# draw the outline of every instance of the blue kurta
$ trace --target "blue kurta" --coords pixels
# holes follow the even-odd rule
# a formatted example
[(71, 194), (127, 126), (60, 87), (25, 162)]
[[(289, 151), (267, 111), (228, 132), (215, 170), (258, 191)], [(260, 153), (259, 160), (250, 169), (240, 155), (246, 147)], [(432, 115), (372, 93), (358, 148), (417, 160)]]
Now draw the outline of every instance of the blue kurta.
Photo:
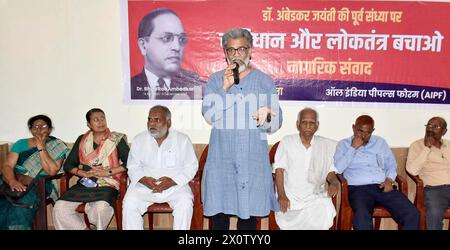
[[(281, 127), (282, 119), (282, 112), (279, 106), (278, 96), (273, 81), (270, 77), (258, 70), (252, 69), (237, 85), (233, 85), (226, 93), (223, 89), (223, 77), (224, 71), (220, 71), (213, 74), (208, 81), (203, 98), (202, 113), (205, 118), (212, 126), (208, 155), (204, 171), (204, 188), (203, 192), (204, 214), (210, 216), (220, 213), (236, 215), (243, 219), (247, 219), (251, 216), (267, 216), (271, 210), (278, 211), (279, 207), (275, 196), (272, 175), (272, 171), (269, 161), (267, 137), (266, 133), (273, 133)], [(263, 126), (257, 127), (256, 122), (252, 117), (259, 107), (270, 107), (277, 115), (272, 117), (270, 124), (266, 122)]]

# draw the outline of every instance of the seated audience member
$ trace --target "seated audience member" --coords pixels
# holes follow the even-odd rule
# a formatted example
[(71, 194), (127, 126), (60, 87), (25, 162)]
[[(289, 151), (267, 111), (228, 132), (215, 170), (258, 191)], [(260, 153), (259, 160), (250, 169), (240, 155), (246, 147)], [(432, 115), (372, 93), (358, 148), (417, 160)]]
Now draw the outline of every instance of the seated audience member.
[[(64, 142), (50, 135), (53, 128), (51, 119), (45, 115), (38, 115), (31, 117), (28, 121), (28, 127), (32, 135), (32, 138), (21, 139), (14, 143), (3, 167), (3, 180), (0, 178), (0, 183), (5, 188), (18, 192), (23, 192), (18, 199), (6, 199), (6, 197), (0, 198), (0, 230), (10, 230), (14, 229), (23, 230), (27, 230), (31, 229), (34, 217), (39, 206), (44, 204), (40, 204), (35, 181), (46, 176), (52, 176), (57, 174), (60, 169), (68, 151), (68, 149)], [(46, 195), (51, 197), (56, 200), (56, 190), (55, 183), (48, 181), (45, 187)]]
[(123, 212), (123, 228), (127, 230), (133, 229), (137, 230), (142, 229), (144, 224), (142, 216), (146, 213), (148, 207), (154, 203), (163, 203), (167, 202), (172, 209), (174, 218), (173, 229), (178, 230), (189, 230), (193, 211), (193, 194), (188, 183), (195, 175), (198, 168), (198, 162), (190, 139), (186, 135), (171, 129), (171, 113), (167, 107), (158, 105), (151, 108), (148, 115), (147, 130), (137, 135), (133, 140), (128, 163), (128, 172), (131, 182), (124, 199)]
[[(125, 169), (129, 151), (125, 135), (117, 132), (111, 132), (107, 125), (105, 114), (101, 109), (93, 108), (86, 113), (87, 125), (89, 129), (85, 134), (79, 136), (74, 145), (67, 159), (64, 164), (64, 170), (79, 177), (77, 184), (73, 186), (65, 193), (60, 198), (56, 203), (53, 212), (53, 219), (56, 230), (74, 230), (93, 229), (103, 230), (107, 228), (114, 213), (114, 205), (118, 195), (120, 177), (126, 169)], [(84, 221), (82, 214), (76, 212), (76, 208), (82, 203), (86, 203), (85, 210), (92, 227), (87, 227)]]
[(353, 136), (342, 140), (338, 143), (334, 157), (335, 161), (335, 166), (340, 174), (342, 172), (349, 185), (349, 199), (350, 205), (353, 211), (353, 228), (356, 230), (373, 230), (372, 214), (375, 206), (380, 205), (387, 209), (392, 215), (394, 220), (400, 225), (401, 229), (410, 230), (414, 230), (419, 229), (419, 212), (416, 207), (412, 204), (404, 194), (394, 188), (394, 182), (397, 175), (395, 158), (390, 148), (384, 139), (378, 136), (372, 135), (374, 128), (374, 121), (369, 115), (362, 115), (357, 118), (353, 126)]
[[(337, 171), (334, 166), (333, 159), (337, 142), (327, 138), (315, 135), (319, 126), (318, 115), (316, 111), (310, 108), (305, 108), (299, 112), (296, 124), (299, 134), (295, 134), (284, 137), (280, 142), (275, 156), (274, 169), (276, 176), (276, 183), (279, 203), (281, 211), (275, 213), (276, 221), (281, 230), (292, 229), (299, 230), (303, 229), (318, 230), (327, 230), (332, 226), (336, 211), (330, 197), (336, 195), (339, 184), (335, 172)], [(330, 183), (327, 190), (324, 188), (327, 181)]]
[(425, 137), (412, 143), (409, 149), (406, 167), (407, 171), (413, 175), (418, 175), (424, 181), (424, 190), (426, 214), (426, 219), (427, 229), (434, 230), (442, 230), (443, 226), (444, 212), (450, 205), (450, 142), (442, 138), (447, 131), (447, 123), (442, 117), (432, 117), (425, 126)]

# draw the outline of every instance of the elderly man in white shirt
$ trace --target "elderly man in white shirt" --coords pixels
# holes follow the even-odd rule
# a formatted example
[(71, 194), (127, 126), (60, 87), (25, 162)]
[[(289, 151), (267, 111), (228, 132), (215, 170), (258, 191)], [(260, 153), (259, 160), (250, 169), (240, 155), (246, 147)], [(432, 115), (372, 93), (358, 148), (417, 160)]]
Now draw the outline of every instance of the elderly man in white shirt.
[[(282, 230), (289, 229), (304, 230), (327, 230), (332, 226), (336, 211), (331, 199), (337, 192), (339, 183), (335, 174), (336, 170), (333, 163), (333, 158), (337, 142), (323, 137), (314, 135), (319, 126), (318, 115), (314, 109), (306, 108), (299, 112), (296, 124), (300, 134), (291, 135), (284, 137), (280, 142), (275, 157), (275, 161), (273, 167), (276, 177), (276, 183), (278, 199), (281, 211), (275, 213), (275, 218), (278, 225)], [(327, 191), (325, 188), (327, 180), (329, 184)]]
[(123, 201), (123, 227), (125, 230), (134, 229), (143, 229), (144, 222), (142, 216), (146, 212), (148, 207), (154, 203), (162, 203), (167, 202), (173, 210), (174, 221), (173, 225), (173, 229), (178, 230), (189, 230), (193, 211), (193, 194), (188, 184), (193, 178), (198, 168), (198, 163), (193, 146), (188, 136), (169, 128), (171, 125), (171, 115), (170, 111), (167, 107), (158, 105), (150, 108), (147, 125), (148, 130), (137, 135), (133, 140), (127, 163), (128, 169), (128, 174), (131, 182)]

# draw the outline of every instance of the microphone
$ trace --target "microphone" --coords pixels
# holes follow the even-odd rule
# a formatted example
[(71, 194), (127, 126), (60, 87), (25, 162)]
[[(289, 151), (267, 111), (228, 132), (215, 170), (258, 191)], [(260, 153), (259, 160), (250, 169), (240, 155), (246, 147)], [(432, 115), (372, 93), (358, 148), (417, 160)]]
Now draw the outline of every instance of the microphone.
[(233, 70), (234, 84), (237, 84), (235, 85), (239, 84), (240, 79), (239, 78), (239, 67), (240, 67), (238, 63), (236, 62), (235, 61), (236, 66)]

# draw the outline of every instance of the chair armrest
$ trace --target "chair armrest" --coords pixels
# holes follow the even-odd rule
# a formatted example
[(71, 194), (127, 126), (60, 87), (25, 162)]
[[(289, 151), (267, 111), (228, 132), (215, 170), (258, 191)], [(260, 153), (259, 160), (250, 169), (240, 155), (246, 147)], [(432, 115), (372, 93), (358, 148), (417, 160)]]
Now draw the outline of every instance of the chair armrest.
[[(43, 193), (45, 197), (45, 184), (46, 182), (58, 179), (61, 179), (64, 175), (64, 173), (58, 173), (58, 174), (51, 176), (46, 176), (46, 177), (39, 180), (38, 185), (38, 190), (43, 192)], [(56, 202), (57, 201), (52, 201), (52, 203)], [(47, 198), (46, 196), (45, 199)]]
[[(335, 208), (336, 208), (337, 200), (336, 195), (337, 197), (337, 194), (332, 197), (330, 198), (332, 198), (332, 202)], [(328, 179), (326, 179), (326, 182), (329, 188), (330, 185), (330, 181), (329, 183)], [(274, 176), (274, 182), (275, 180), (275, 174)], [(346, 182), (345, 178), (344, 181)], [(340, 190), (336, 191), (339, 192), (339, 191)], [(339, 182), (339, 179), (338, 180)], [(340, 183), (341, 185), (341, 182)]]
[(45, 181), (51, 181), (49, 180), (59, 179), (63, 177), (64, 175), (64, 173), (58, 173), (58, 174), (51, 176), (47, 176), (45, 177)]
[(46, 176), (37, 180), (36, 184), (39, 198), (40, 202), (40, 204), (46, 204), (46, 200), (47, 198), (46, 194), (45, 189), (46, 182), (61, 178), (65, 175), (62, 173), (60, 173), (52, 176)]
[(203, 204), (202, 203), (201, 198), (201, 179), (196, 174), (196, 178), (195, 176), (194, 179), (189, 182), (189, 185), (193, 193), (194, 197), (194, 206)]
[[(333, 219), (333, 224), (330, 228), (330, 230), (336, 230), (338, 229), (337, 227), (337, 223), (338, 225), (337, 219), (339, 215), (336, 215)], [(338, 211), (337, 206), (337, 196), (339, 195), (333, 195), (335, 196), (331, 197), (333, 205), (336, 211)]]
[(342, 230), (351, 230), (352, 226), (352, 210), (350, 206), (349, 199), (348, 183), (342, 174), (336, 174), (337, 178), (340, 183), (341, 194), (340, 199), (341, 199), (339, 209), (337, 221), (337, 229)]
[(413, 180), (416, 186), (416, 193), (414, 203), (416, 206), (417, 207), (424, 207), (424, 184), (420, 177), (417, 175), (418, 176), (413, 175), (408, 172), (407, 171), (408, 176)]
[(127, 190), (128, 184), (128, 176), (127, 171), (126, 171), (121, 174), (119, 182), (119, 195), (118, 199), (121, 201), (122, 201), (124, 197)]
[(202, 178), (203, 171), (200, 171), (200, 169), (198, 169), (194, 177), (191, 181), (200, 181)]
[(349, 193), (348, 188), (348, 184), (346, 180), (343, 176), (342, 174), (336, 174), (337, 177), (340, 183), (341, 191), (341, 207), (350, 207), (349, 201), (348, 199)]
[(60, 180), (60, 195), (63, 195), (69, 188), (69, 182), (70, 180), (74, 175), (70, 173), (64, 173)]
[[(204, 148), (199, 160), (199, 164), (197, 172), (193, 179), (189, 184), (193, 192), (194, 196), (194, 206), (199, 205), (201, 206), (202, 204), (201, 183), (202, 182), (204, 166), (205, 166), (208, 154), (209, 146), (210, 145), (206, 145), (206, 147)], [(197, 199), (195, 198), (198, 197)]]
[[(201, 184), (202, 172), (204, 172), (199, 170), (201, 169), (199, 169), (193, 179), (188, 183), (193, 193), (194, 197), (194, 206), (196, 205), (200, 205), (202, 204), (201, 197)], [(197, 199), (198, 196), (201, 199)]]
[(398, 174), (396, 178), (396, 182), (397, 182), (399, 187), (399, 191), (401, 191), (407, 198), (408, 196), (408, 191), (407, 182), (405, 178), (399, 175)]
[(52, 199), (47, 199), (46, 190), (45, 191), (46, 182), (49, 181), (60, 178), (61, 178), (65, 175), (62, 173), (51, 176), (47, 176), (38, 180), (37, 179), (36, 186), (40, 205), (37, 210), (35, 216), (33, 220), (33, 229), (38, 230), (47, 230), (47, 204), (54, 204), (55, 201)]
[(45, 190), (46, 177), (42, 178), (40, 178), (40, 179), (36, 181), (37, 190), (40, 201), (40, 204), (45, 204), (46, 197)]
[(204, 150), (202, 154), (201, 159), (199, 163), (199, 167), (196, 174), (192, 180), (188, 183), (193, 193), (194, 200), (193, 201), (193, 213), (191, 223), (191, 229), (198, 230), (202, 230), (203, 228), (203, 210), (201, 192), (201, 186), (204, 163), (206, 162), (206, 160), (208, 145)]

